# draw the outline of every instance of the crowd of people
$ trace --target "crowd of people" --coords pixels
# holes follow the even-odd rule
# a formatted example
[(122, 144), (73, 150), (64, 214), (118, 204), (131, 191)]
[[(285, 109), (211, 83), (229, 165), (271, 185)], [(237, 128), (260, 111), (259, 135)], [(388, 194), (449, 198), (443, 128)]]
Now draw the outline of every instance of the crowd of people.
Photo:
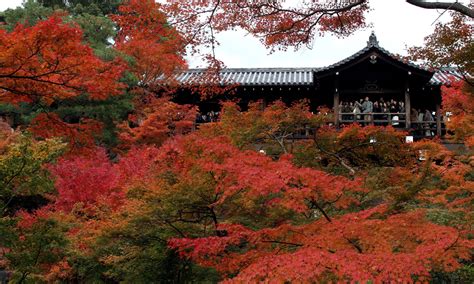
[[(367, 124), (372, 123), (375, 125), (384, 125), (389, 123), (394, 126), (405, 126), (406, 110), (404, 101), (397, 101), (393, 99), (386, 101), (382, 98), (377, 101), (372, 102), (367, 96), (366, 98), (350, 102), (341, 102), (339, 106), (339, 120), (342, 122), (358, 121)], [(412, 128), (425, 131), (427, 136), (431, 136), (432, 134), (431, 129), (435, 120), (435, 113), (427, 109), (424, 110), (412, 108), (410, 112), (410, 120), (412, 124)]]
[(377, 101), (372, 102), (367, 96), (365, 99), (356, 100), (351, 102), (341, 102), (339, 106), (340, 119), (344, 121), (347, 120), (363, 120), (367, 121), (374, 120), (374, 121), (381, 120), (388, 121), (389, 119), (394, 120), (399, 120), (404, 119), (405, 109), (405, 103), (402, 101), (397, 101), (393, 99), (386, 101), (382, 98)]
[(435, 113), (427, 109), (424, 111), (423, 111), (419, 109), (412, 109), (411, 112), (411, 121), (415, 123), (428, 122), (433, 122), (435, 121), (434, 116)]
[(196, 123), (203, 123), (216, 122), (218, 121), (219, 113), (220, 112), (211, 111), (210, 112), (204, 113), (197, 113), (196, 116)]
[[(339, 119), (342, 123), (347, 122), (360, 122), (366, 125), (372, 124), (377, 125), (385, 125), (390, 124), (395, 127), (399, 126), (404, 128), (406, 121), (406, 113), (405, 102), (392, 99), (385, 101), (383, 97), (378, 100), (371, 101), (369, 97), (363, 99), (347, 102), (349, 101), (342, 101), (339, 105)], [(410, 117), (413, 129), (429, 132), (435, 122), (435, 113), (427, 109), (424, 110), (411, 108)], [(210, 111), (206, 113), (196, 113), (196, 123), (202, 123), (217, 122), (219, 118), (219, 111)]]

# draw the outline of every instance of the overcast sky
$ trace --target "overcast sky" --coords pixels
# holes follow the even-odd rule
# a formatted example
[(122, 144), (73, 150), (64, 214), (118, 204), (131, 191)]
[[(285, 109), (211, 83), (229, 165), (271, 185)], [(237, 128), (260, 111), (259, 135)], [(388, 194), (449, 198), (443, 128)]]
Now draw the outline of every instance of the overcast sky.
[[(319, 67), (329, 65), (351, 55), (364, 47), (372, 30), (374, 30), (381, 46), (393, 53), (406, 54), (406, 46), (421, 45), (424, 37), (430, 34), (434, 29), (434, 22), (439, 16), (442, 11), (422, 9), (408, 4), (403, 0), (370, 0), (371, 10), (368, 15), (368, 21), (374, 26), (366, 30), (356, 32), (348, 38), (340, 39), (330, 36), (325, 36), (321, 38), (316, 38), (312, 49), (304, 48), (297, 51), (290, 50), (283, 52), (276, 52), (270, 55), (257, 39), (241, 31), (224, 32), (218, 35), (218, 39), (221, 43), (216, 52), (217, 57), (225, 63), (227, 67)], [(21, 5), (22, 0), (0, 0), (0, 11)], [(201, 64), (200, 60), (190, 57), (190, 66), (195, 67)], [(440, 20), (445, 21), (449, 19), (449, 14), (445, 13)], [(468, 3), (473, 0), (461, 0), (460, 2)]]

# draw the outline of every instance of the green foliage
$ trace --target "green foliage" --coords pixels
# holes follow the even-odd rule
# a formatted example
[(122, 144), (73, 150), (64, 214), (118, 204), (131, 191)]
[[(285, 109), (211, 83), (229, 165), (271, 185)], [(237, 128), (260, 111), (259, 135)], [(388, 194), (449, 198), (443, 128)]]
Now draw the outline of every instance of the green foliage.
[[(4, 248), (7, 247), (12, 247), (13, 244), (17, 236), (14, 229), (12, 228), (15, 228), (17, 222), (16, 218), (8, 217), (0, 217), (0, 242)], [(0, 255), (0, 270), (5, 269), (6, 264), (5, 263), (5, 259), (2, 263), (2, 255)]]
[(221, 123), (212, 130), (219, 135), (223, 134), (229, 137), (234, 145), (242, 149), (246, 149), (253, 148), (255, 144), (263, 144), (265, 149), (271, 152), (275, 155), (291, 152), (291, 140), (307, 131), (317, 129), (323, 125), (328, 121), (329, 117), (322, 112), (315, 115), (309, 111), (309, 107), (308, 102), (303, 100), (293, 103), (289, 108), (281, 101), (276, 101), (267, 107), (263, 108), (262, 102), (251, 103), (248, 111), (242, 112), (237, 104), (229, 102), (224, 103), (220, 119)]
[(87, 256), (79, 257), (80, 261), (74, 261), (74, 268), (78, 270), (80, 277), (87, 281), (93, 281), (105, 277), (115, 281), (127, 283), (155, 283), (158, 279), (162, 282), (179, 283), (214, 279), (213, 283), (217, 281), (217, 274), (208, 269), (199, 268), (189, 260), (182, 259), (173, 251), (167, 247), (167, 239), (175, 236), (175, 232), (163, 222), (163, 215), (147, 210), (141, 214), (130, 219), (125, 226), (115, 229), (105, 230), (98, 238), (93, 246), (94, 254)]
[(333, 173), (342, 175), (349, 174), (353, 175), (357, 172), (364, 171), (374, 168), (387, 167), (395, 167), (399, 165), (408, 165), (412, 164), (416, 161), (414, 153), (404, 142), (404, 133), (397, 131), (390, 127), (362, 127), (355, 125), (351, 125), (346, 127), (340, 131), (334, 128), (323, 128), (318, 131), (311, 144), (306, 144), (298, 145), (293, 152), (295, 156), (295, 163), (301, 166), (316, 167)]
[[(105, 49), (111, 46), (111, 40), (115, 35), (115, 25), (111, 19), (105, 16), (99, 8), (95, 5), (84, 6), (79, 4), (72, 9), (68, 9), (69, 15), (64, 16), (64, 21), (79, 25), (84, 34), (84, 38), (93, 49), (100, 54), (105, 53)], [(30, 26), (35, 25), (38, 21), (46, 19), (54, 13), (64, 13), (63, 6), (51, 5), (41, 5), (38, 1), (29, 0), (23, 4), (23, 7), (18, 7), (14, 9), (8, 9), (0, 14), (4, 16), (6, 24), (4, 28), (11, 32), (17, 24), (22, 24)]]
[[(196, 224), (189, 224), (173, 226), (170, 222), (171, 214), (175, 214), (177, 208), (173, 206), (163, 207), (169, 200), (162, 200), (145, 189), (141, 190), (137, 188), (129, 192), (129, 198), (139, 206), (128, 206), (109, 217), (114, 221), (110, 224), (105, 220), (105, 225), (101, 227), (97, 234), (88, 244), (87, 250), (72, 250), (68, 260), (75, 272), (76, 277), (82, 281), (89, 282), (101, 282), (105, 279), (116, 282), (127, 283), (182, 283), (208, 281), (215, 284), (219, 279), (218, 275), (214, 270), (201, 268), (189, 260), (180, 258), (176, 252), (168, 248), (167, 240), (178, 235), (179, 229), (191, 234), (195, 230)], [(78, 236), (80, 243), (83, 236)], [(87, 227), (83, 229), (87, 232)]]
[[(18, 204), (18, 201), (29, 196), (34, 196), (38, 197), (53, 192), (53, 184), (44, 166), (53, 161), (62, 154), (66, 146), (57, 139), (51, 139), (44, 141), (34, 141), (27, 135), (20, 135), (15, 142), (5, 147), (0, 154), (0, 217), (6, 213), (12, 213), (19, 209), (23, 209), (22, 203)], [(34, 208), (34, 204), (30, 205)]]
[(96, 137), (99, 143), (108, 147), (112, 147), (118, 144), (117, 135), (117, 124), (126, 119), (128, 114), (133, 110), (134, 106), (132, 102), (132, 96), (128, 94), (120, 96), (113, 96), (101, 101), (90, 100), (86, 95), (71, 99), (59, 101), (51, 106), (47, 106), (38, 104), (34, 106), (22, 103), (16, 106), (9, 104), (0, 104), (0, 113), (7, 113), (13, 116), (15, 125), (29, 125), (34, 118), (45, 112), (57, 113), (63, 121), (70, 123), (75, 123), (79, 122), (81, 118), (88, 118), (96, 120), (103, 124), (103, 130), (100, 136)]
[(32, 0), (27, 0), (23, 5), (23, 7), (18, 7), (14, 9), (8, 9), (3, 12), (0, 12), (0, 14), (4, 17), (6, 25), (1, 26), (9, 31), (13, 30), (17, 24), (22, 24), (26, 25), (31, 26), (35, 25), (38, 21), (45, 20), (54, 13), (53, 9), (43, 6), (39, 3)]
[(427, 218), (431, 221), (436, 224), (448, 226), (457, 226), (466, 224), (468, 222), (466, 219), (466, 213), (462, 211), (454, 211), (443, 209), (432, 209), (427, 212)]
[(474, 283), (474, 267), (472, 263), (463, 266), (459, 269), (455, 271), (450, 273), (442, 272), (433, 272), (432, 274), (432, 278), (430, 282), (434, 284), (439, 283)]
[[(94, 50), (97, 56), (107, 61), (112, 61), (118, 56), (124, 57), (111, 47), (111, 41), (116, 33), (116, 27), (112, 20), (104, 14), (114, 11), (121, 1), (40, 1), (28, 0), (22, 6), (15, 9), (9, 9), (2, 13), (6, 22), (5, 28), (10, 31), (18, 24), (34, 25), (40, 20), (44, 20), (55, 12), (64, 13), (66, 9), (70, 15), (64, 17), (65, 21), (78, 25), (84, 33), (84, 39)], [(116, 96), (100, 102), (89, 100), (86, 95), (78, 98), (60, 101), (48, 106), (42, 105), (31, 106), (26, 104), (15, 105), (7, 104), (0, 104), (0, 113), (6, 113), (14, 117), (15, 125), (28, 125), (39, 113), (50, 112), (55, 112), (59, 117), (67, 122), (77, 122), (82, 118), (89, 118), (97, 120), (103, 124), (103, 133), (98, 139), (101, 144), (112, 147), (117, 144), (116, 130), (116, 124), (124, 120), (133, 109), (132, 96), (125, 94), (121, 96)], [(137, 80), (132, 73), (126, 72), (121, 81), (132, 87), (137, 84)]]
[(56, 7), (65, 8), (72, 11), (82, 10), (84, 9), (88, 11), (99, 11), (104, 15), (117, 12), (117, 8), (124, 0), (37, 0), (47, 7)]
[(21, 282), (31, 283), (46, 282), (43, 276), (39, 276), (45, 267), (55, 265), (63, 259), (66, 255), (65, 247), (67, 247), (68, 242), (65, 236), (67, 228), (56, 221), (48, 218), (39, 218), (36, 222), (25, 227), (19, 227), (15, 228), (16, 232), (18, 236), (11, 246), (11, 252), (6, 255), (9, 261), (11, 266), (15, 268), (14, 272), (11, 279), (13, 283), (23, 283)]
[(84, 34), (84, 37), (92, 48), (96, 50), (101, 50), (106, 48), (111, 45), (111, 40), (115, 34), (115, 25), (109, 18), (102, 15), (94, 15), (87, 13), (81, 13), (74, 16), (72, 20), (80, 26)]
[(126, 119), (128, 114), (133, 110), (133, 105), (131, 95), (123, 95), (119, 96), (109, 97), (108, 99), (101, 101), (90, 100), (85, 96), (69, 100), (64, 100), (58, 103), (53, 111), (59, 115), (65, 122), (78, 122), (80, 118), (90, 118), (102, 122), (104, 127), (101, 136), (97, 138), (100, 143), (111, 147), (117, 145), (117, 129), (116, 124)]

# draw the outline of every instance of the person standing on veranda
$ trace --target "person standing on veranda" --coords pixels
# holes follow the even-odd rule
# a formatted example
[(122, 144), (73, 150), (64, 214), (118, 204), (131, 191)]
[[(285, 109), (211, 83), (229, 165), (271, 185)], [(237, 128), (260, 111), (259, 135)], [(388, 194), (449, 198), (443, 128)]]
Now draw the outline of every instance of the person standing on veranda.
[(369, 100), (369, 97), (366, 97), (362, 105), (363, 112), (364, 116), (364, 118), (366, 125), (370, 122), (370, 115), (373, 111), (373, 102)]

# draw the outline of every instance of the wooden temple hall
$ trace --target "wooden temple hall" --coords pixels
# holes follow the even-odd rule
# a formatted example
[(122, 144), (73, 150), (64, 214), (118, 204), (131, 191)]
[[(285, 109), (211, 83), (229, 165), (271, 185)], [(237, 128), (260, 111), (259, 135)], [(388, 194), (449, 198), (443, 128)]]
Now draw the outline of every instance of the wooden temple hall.
[[(348, 58), (329, 66), (321, 68), (274, 68), (242, 69), (223, 69), (220, 74), (223, 82), (238, 83), (233, 97), (237, 96), (241, 101), (243, 110), (248, 102), (262, 100), (264, 104), (280, 99), (289, 104), (295, 100), (308, 99), (313, 112), (320, 106), (332, 107), (334, 111), (334, 123), (337, 127), (343, 124), (358, 122), (367, 125), (390, 125), (411, 131), (415, 136), (424, 136), (443, 135), (444, 117), (440, 112), (441, 97), (440, 86), (449, 84), (452, 79), (461, 75), (454, 69), (446, 69), (434, 72), (400, 59), (380, 46), (376, 36), (372, 33), (365, 47)], [(192, 103), (198, 104), (202, 113), (213, 111), (218, 113), (219, 105), (217, 100), (200, 101), (196, 95)], [(190, 83), (205, 71), (201, 69), (192, 69), (178, 75), (176, 79), (184, 84)], [(176, 97), (177, 102), (190, 104), (189, 95)]]

